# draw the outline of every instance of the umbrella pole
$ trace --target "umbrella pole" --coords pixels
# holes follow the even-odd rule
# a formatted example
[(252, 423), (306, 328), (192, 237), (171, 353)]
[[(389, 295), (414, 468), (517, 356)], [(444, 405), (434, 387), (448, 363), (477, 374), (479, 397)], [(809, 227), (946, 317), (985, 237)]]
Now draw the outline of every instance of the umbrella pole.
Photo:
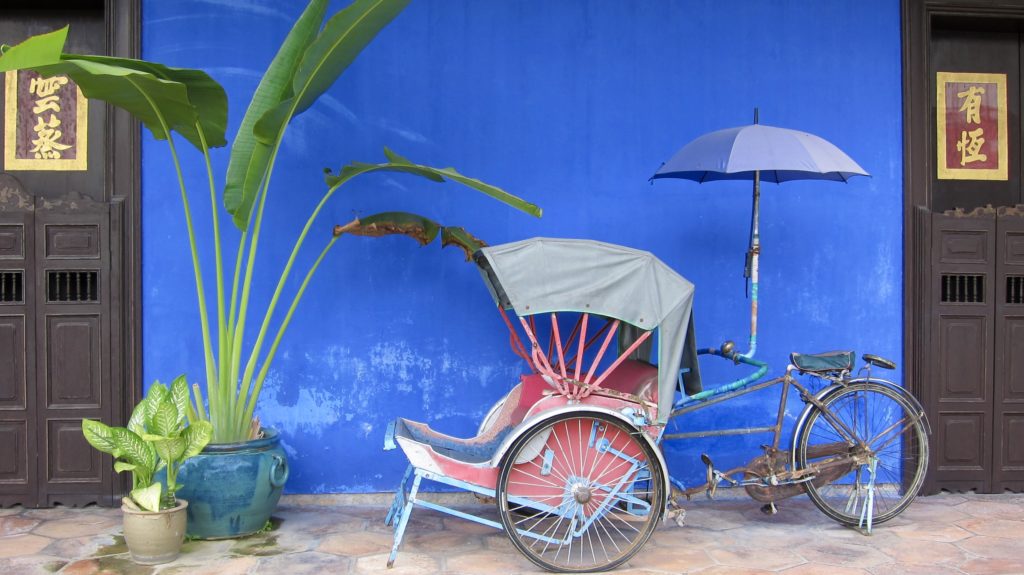
[(754, 180), (751, 232), (750, 244), (747, 256), (749, 263), (749, 277), (751, 281), (751, 312), (750, 329), (749, 350), (741, 355), (746, 358), (752, 358), (755, 354), (757, 346), (757, 323), (758, 301), (759, 265), (760, 242), (759, 233), (759, 217), (760, 183), (759, 171), (755, 171)]

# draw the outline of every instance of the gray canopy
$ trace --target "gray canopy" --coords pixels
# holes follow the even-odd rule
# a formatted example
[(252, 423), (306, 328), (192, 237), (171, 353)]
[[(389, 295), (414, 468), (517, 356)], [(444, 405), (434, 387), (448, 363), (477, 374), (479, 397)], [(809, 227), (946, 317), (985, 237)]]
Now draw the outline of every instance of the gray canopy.
[[(677, 376), (682, 366), (690, 369), (683, 375), (687, 394), (701, 391), (691, 319), (694, 285), (648, 252), (591, 240), (534, 238), (526, 240), (484, 248), (474, 256), (495, 301), (505, 309), (512, 309), (520, 316), (561, 311), (585, 312), (613, 318), (644, 330), (659, 328), (658, 351), (659, 379), (659, 419), (663, 424), (667, 419), (673, 402)], [(630, 330), (620, 330), (620, 338)]]

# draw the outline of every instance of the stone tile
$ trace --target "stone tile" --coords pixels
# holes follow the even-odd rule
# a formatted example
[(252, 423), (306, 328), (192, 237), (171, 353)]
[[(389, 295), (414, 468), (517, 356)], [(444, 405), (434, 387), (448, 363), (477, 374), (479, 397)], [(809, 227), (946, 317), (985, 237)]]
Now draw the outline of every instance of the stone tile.
[(979, 558), (971, 559), (959, 567), (961, 571), (969, 575), (1019, 575), (1024, 572), (1024, 551), (1022, 555), (1015, 559), (1004, 558), (1000, 559), (986, 558)]
[(681, 569), (696, 570), (713, 566), (715, 563), (704, 549), (700, 546), (695, 546), (687, 544), (674, 547), (645, 547), (626, 564), (631, 568), (658, 571), (677, 572)]
[(98, 559), (81, 559), (69, 563), (61, 570), (61, 575), (94, 575), (99, 572), (100, 567)]
[(940, 504), (922, 504), (929, 498), (919, 498), (914, 502), (896, 519), (902, 519), (912, 522), (933, 522), (945, 524), (950, 524), (954, 522), (973, 517), (958, 507), (954, 507), (950, 505)]
[(135, 563), (126, 555), (118, 555), (99, 558), (95, 559), (98, 568), (94, 575), (153, 575), (156, 571), (157, 567), (140, 565)]
[(1018, 539), (1024, 538), (1024, 521), (1018, 521), (1001, 519), (983, 518), (972, 518), (955, 522), (957, 526), (977, 535), (981, 535), (993, 537), (1013, 538)]
[[(190, 563), (191, 559), (183, 557), (173, 563), (161, 569), (158, 575), (246, 575), (258, 565), (260, 559), (256, 557), (233, 557), (207, 561), (200, 563)], [(285, 569), (285, 574), (291, 571)]]
[(958, 547), (979, 557), (997, 559), (1021, 560), (1024, 556), (1024, 534), (1012, 539), (982, 536), (978, 536), (955, 543)]
[(4, 517), (13, 515), (17, 515), (23, 512), (25, 510), (20, 506), (15, 506), (10, 508), (0, 508), (0, 517)]
[(258, 565), (249, 571), (252, 575), (321, 575), (327, 573), (348, 573), (351, 564), (349, 559), (335, 555), (313, 552), (303, 552), (260, 559)]
[(410, 534), (407, 530), (399, 553), (406, 550), (414, 552), (436, 553), (444, 555), (480, 549), (481, 542), (478, 537), (467, 536), (461, 533), (438, 530)]
[(420, 553), (404, 553), (400, 552), (392, 569), (387, 567), (388, 553), (366, 556), (358, 559), (355, 564), (354, 574), (361, 575), (378, 573), (392, 575), (430, 575), (440, 572), (440, 562), (432, 556)]
[(40, 524), (41, 520), (32, 518), (14, 515), (0, 517), (0, 537), (4, 537), (14, 535), (25, 533), (31, 530)]
[(966, 559), (964, 552), (956, 546), (964, 542), (947, 543), (928, 541), (919, 541), (907, 542), (898, 537), (892, 538), (874, 538), (874, 547), (889, 556), (893, 562), (917, 565), (958, 565)]
[(307, 551), (311, 546), (315, 545), (315, 541), (308, 537), (303, 538), (300, 534), (288, 534), (276, 531), (259, 533), (239, 539), (233, 540), (228, 551), (232, 554), (242, 556), (255, 556), (259, 557), (274, 556), (283, 554)]
[(29, 555), (4, 559), (0, 559), (0, 573), (7, 575), (50, 575), (57, 572), (67, 564), (66, 560), (46, 555)]
[(389, 533), (371, 532), (350, 533), (331, 535), (322, 540), (316, 550), (321, 552), (344, 556), (354, 557), (385, 552), (390, 552), (393, 542), (393, 538)]
[(870, 575), (869, 571), (858, 568), (833, 566), (835, 565), (824, 566), (819, 564), (806, 564), (788, 569), (778, 572), (786, 575), (821, 575), (826, 573), (829, 575)]
[(0, 538), (0, 558), (9, 558), (36, 554), (53, 542), (50, 538), (32, 534), (22, 534), (8, 537)]
[(977, 501), (971, 501), (957, 506), (956, 509), (974, 517), (1014, 520), (1020, 520), (1022, 513), (1022, 504), (997, 500), (979, 500)]
[(906, 539), (942, 542), (950, 542), (962, 540), (972, 536), (971, 532), (955, 525), (945, 524), (932, 521), (923, 521), (919, 522), (911, 522), (901, 525), (884, 525), (887, 531)]
[(693, 571), (688, 571), (684, 572), (702, 575), (772, 575), (774, 572), (760, 569), (719, 565), (710, 568)]
[(809, 562), (815, 564), (863, 569), (875, 565), (892, 562), (888, 556), (867, 545), (849, 543), (837, 541), (822, 541), (799, 546), (793, 548), (797, 553)]
[(804, 560), (792, 552), (785, 550), (775, 550), (768, 552), (759, 549), (737, 548), (719, 548), (708, 550), (708, 554), (716, 561), (722, 565), (747, 569), (778, 570), (803, 564)]
[(91, 513), (79, 513), (59, 519), (45, 522), (34, 530), (34, 534), (57, 538), (72, 538), (100, 534), (119, 527), (122, 521), (120, 516), (114, 517)]
[[(445, 556), (445, 573), (464, 575), (502, 575), (534, 569), (533, 564), (514, 549), (511, 553), (499, 553), (482, 551)], [(400, 554), (397, 561), (401, 561), (404, 557)]]
[(921, 565), (901, 563), (890, 563), (872, 567), (867, 570), (873, 575), (961, 575), (964, 573), (959, 569), (953, 567), (941, 565)]
[[(291, 507), (283, 509), (279, 507), (273, 517), (279, 521), (274, 531), (287, 532), (298, 532), (315, 536), (321, 536), (327, 534), (341, 532), (360, 532), (364, 530), (370, 520), (340, 509), (317, 507)], [(383, 523), (383, 514), (377, 522)]]
[(125, 553), (127, 552), (123, 537), (119, 535), (104, 534), (98, 536), (61, 539), (55, 540), (45, 548), (45, 553), (67, 559), (75, 559), (87, 556), (102, 556)]

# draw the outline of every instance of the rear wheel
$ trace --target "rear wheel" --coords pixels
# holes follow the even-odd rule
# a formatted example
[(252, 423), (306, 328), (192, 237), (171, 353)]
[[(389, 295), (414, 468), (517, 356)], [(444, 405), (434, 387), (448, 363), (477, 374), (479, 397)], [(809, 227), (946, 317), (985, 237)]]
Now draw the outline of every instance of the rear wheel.
[(585, 415), (565, 414), (539, 424), (516, 442), (506, 455), (497, 484), (497, 500), (500, 519), (513, 544), (532, 562), (545, 569), (558, 572), (591, 572), (612, 569), (634, 556), (651, 536), (665, 507), (664, 471), (653, 448), (640, 431), (612, 416), (595, 413)]
[[(921, 488), (928, 462), (928, 440), (922, 417), (913, 403), (899, 391), (870, 381), (852, 384), (825, 398), (824, 405), (836, 420), (831, 420), (821, 409), (814, 409), (799, 433), (796, 454), (797, 469), (813, 469), (815, 479), (806, 483), (808, 494), (817, 507), (830, 517), (845, 525), (858, 525), (863, 517), (867, 517), (866, 506), (870, 505), (873, 524), (879, 524), (893, 518), (908, 506)], [(873, 490), (869, 488), (873, 479)]]

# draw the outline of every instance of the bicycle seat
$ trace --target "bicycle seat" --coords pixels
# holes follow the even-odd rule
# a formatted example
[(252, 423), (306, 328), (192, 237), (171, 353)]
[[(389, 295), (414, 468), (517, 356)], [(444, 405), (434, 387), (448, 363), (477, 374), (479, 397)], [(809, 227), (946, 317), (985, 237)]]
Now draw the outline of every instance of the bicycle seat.
[(793, 352), (790, 357), (791, 363), (802, 372), (819, 374), (838, 373), (844, 370), (849, 371), (853, 369), (854, 365), (855, 351), (834, 351), (817, 354), (802, 354)]

